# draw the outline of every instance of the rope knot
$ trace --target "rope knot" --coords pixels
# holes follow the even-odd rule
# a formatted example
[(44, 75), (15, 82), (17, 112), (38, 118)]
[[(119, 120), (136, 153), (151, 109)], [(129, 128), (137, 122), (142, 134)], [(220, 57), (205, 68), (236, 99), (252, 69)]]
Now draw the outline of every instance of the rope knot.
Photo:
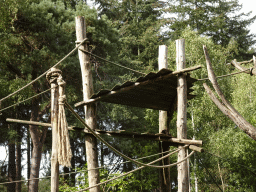
[(62, 71), (56, 68), (51, 68), (51, 72), (50, 70), (46, 75), (46, 78), (47, 80), (50, 84), (57, 80), (57, 79), (60, 75), (61, 77)]
[(59, 96), (59, 100), (57, 101), (59, 101), (59, 105), (64, 105), (64, 104), (66, 100), (66, 95), (61, 95), (63, 96)]

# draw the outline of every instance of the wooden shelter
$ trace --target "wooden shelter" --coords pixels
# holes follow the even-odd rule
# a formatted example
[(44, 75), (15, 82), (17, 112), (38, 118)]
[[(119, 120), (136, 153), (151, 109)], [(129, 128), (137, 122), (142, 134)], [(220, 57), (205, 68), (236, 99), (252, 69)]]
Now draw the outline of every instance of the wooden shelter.
[[(177, 82), (178, 74), (185, 73), (199, 68), (202, 66), (195, 66), (197, 67), (188, 68), (178, 71), (173, 72), (173, 71), (166, 69), (161, 69), (159, 72), (155, 73), (152, 72), (143, 77), (138, 78), (135, 82), (128, 81), (121, 85), (117, 85), (110, 90), (102, 90), (97, 93), (92, 95), (89, 100), (80, 102), (75, 104), (75, 108), (82, 105), (87, 105), (93, 103), (101, 101), (110, 103), (126, 105), (131, 106), (145, 108), (168, 111), (172, 107), (176, 100), (177, 94)], [(193, 83), (197, 80), (190, 77), (190, 74), (187, 74), (188, 91), (187, 94), (188, 99), (194, 98), (195, 96), (191, 94)]]

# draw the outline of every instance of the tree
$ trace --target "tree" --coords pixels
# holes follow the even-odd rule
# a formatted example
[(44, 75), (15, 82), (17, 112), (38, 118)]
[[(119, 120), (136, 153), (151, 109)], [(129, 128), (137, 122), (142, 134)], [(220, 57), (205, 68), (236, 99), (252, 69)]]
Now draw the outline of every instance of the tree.
[[(254, 149), (255, 141), (251, 140), (247, 135), (237, 128), (235, 124), (226, 117), (211, 101), (202, 86), (202, 81), (197, 81), (193, 87), (196, 97), (188, 102), (188, 138), (194, 138), (203, 140), (204, 144), (205, 153), (197, 154), (195, 158), (191, 158), (191, 186), (194, 186), (194, 177), (197, 176), (199, 190), (211, 190), (209, 191), (225, 190), (229, 191), (240, 190), (253, 191), (255, 186), (253, 185), (255, 176), (255, 167), (253, 163), (255, 160), (254, 153), (249, 149)], [(231, 73), (234, 69), (225, 64), (232, 55), (233, 51), (237, 48), (230, 44), (225, 48), (219, 45), (215, 45), (212, 40), (204, 37), (200, 37), (199, 34), (188, 29), (183, 32), (181, 37), (185, 38), (186, 42), (186, 62), (188, 67), (200, 64), (204, 66), (205, 62), (203, 50), (204, 44), (208, 49), (215, 74), (218, 76)], [(254, 90), (254, 83), (248, 74), (217, 79), (225, 96), (240, 113), (252, 124), (254, 124), (253, 116), (254, 109), (253, 105), (254, 101), (252, 97)], [(169, 47), (169, 58), (170, 68), (175, 68), (175, 45), (172, 41)], [(192, 72), (192, 77), (199, 79), (207, 77), (206, 66), (200, 70)], [(171, 127), (175, 127), (176, 119), (171, 120)], [(175, 130), (171, 134), (175, 136)]]
[(187, 26), (191, 26), (191, 29), (195, 30), (200, 34), (208, 36), (213, 39), (214, 43), (219, 44), (225, 47), (231, 42), (235, 41), (238, 45), (238, 49), (237, 56), (245, 58), (253, 56), (246, 53), (252, 44), (253, 45), (255, 42), (255, 35), (250, 33), (248, 26), (256, 20), (256, 16), (250, 17), (251, 12), (247, 13), (238, 13), (241, 11), (242, 5), (238, 4), (238, 0), (229, 1), (225, 0), (214, 1), (216, 0), (186, 0), (184, 1), (170, 1), (170, 12), (175, 14), (174, 22), (171, 26), (172, 32), (172, 38), (176, 39)]

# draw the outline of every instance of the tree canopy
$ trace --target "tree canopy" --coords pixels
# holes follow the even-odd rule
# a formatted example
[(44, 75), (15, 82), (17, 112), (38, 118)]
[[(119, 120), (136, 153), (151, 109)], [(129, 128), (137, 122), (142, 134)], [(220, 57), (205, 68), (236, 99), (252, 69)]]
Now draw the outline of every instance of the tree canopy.
[[(250, 46), (255, 43), (254, 35), (247, 28), (256, 18), (248, 13), (239, 13), (241, 7), (237, 0), (233, 1), (222, 0), (218, 1), (205, 0), (189, 1), (128, 0), (117, 1), (109, 0), (96, 0), (97, 10), (86, 5), (85, 1), (49, 0), (12, 0), (0, 2), (0, 52), (0, 98), (3, 98), (39, 76), (60, 60), (75, 47), (75, 16), (85, 16), (89, 44), (90, 58), (92, 66), (95, 93), (102, 89), (111, 89), (114, 85), (138, 78), (142, 75), (111, 64), (108, 60), (144, 73), (157, 72), (158, 46), (164, 44), (168, 45), (168, 68), (176, 71), (175, 56), (175, 39), (184, 38), (186, 42), (186, 67), (202, 65), (202, 69), (190, 73), (193, 78), (202, 79), (207, 77), (203, 49), (203, 45), (207, 46), (216, 76), (232, 73), (236, 70), (229, 64), (231, 59), (250, 59), (255, 52)], [(255, 143), (219, 110), (212, 102), (203, 88), (202, 83), (208, 80), (198, 80), (193, 87), (195, 98), (188, 102), (188, 137), (203, 140), (205, 153), (196, 155), (190, 159), (191, 189), (195, 192), (195, 182), (200, 191), (256, 191)], [(28, 164), (29, 171), (26, 177), (34, 178), (39, 177), (40, 163), (41, 161), (41, 175), (50, 176), (51, 133), (48, 128), (6, 123), (5, 118), (17, 118), (26, 120), (50, 122), (50, 92), (42, 95), (13, 108), (3, 111), (0, 120), (1, 131), (0, 146), (8, 146), (8, 161), (1, 160), (1, 182), (21, 179), (22, 166)], [(104, 103), (97, 103), (97, 128), (102, 130), (158, 133), (158, 111)], [(238, 75), (219, 79), (218, 81), (225, 96), (240, 113), (254, 126), (256, 121), (254, 115), (255, 77), (247, 74)], [(104, 186), (104, 191), (154, 191), (159, 190), (158, 170), (145, 168)], [(73, 54), (58, 66), (62, 71), (63, 78), (67, 82), (66, 93), (68, 102), (72, 105), (82, 100), (82, 85), (78, 54)], [(99, 166), (108, 165), (112, 166), (100, 170), (101, 182), (134, 169), (138, 166), (131, 163), (124, 163), (126, 160), (112, 152), (101, 141), (97, 145)], [(104, 136), (104, 139), (124, 154), (132, 158), (137, 158), (159, 153), (159, 143), (154, 141), (117, 138)], [(83, 133), (70, 131), (70, 141), (73, 155), (71, 168), (60, 168), (61, 172), (67, 173), (86, 170), (85, 141)], [(50, 88), (49, 83), (43, 78), (30, 87), (1, 103), (1, 109)], [(60, 177), (60, 191), (76, 191), (88, 186), (87, 172)], [(11, 192), (29, 186), (40, 191), (49, 191), (49, 180), (40, 180), (39, 182), (30, 182), (19, 186), (14, 184), (0, 186), (0, 190)], [(177, 167), (171, 167), (172, 190), (177, 192)], [(176, 138), (176, 115), (175, 112), (169, 126), (171, 135)], [(79, 127), (83, 126), (67, 111), (68, 124)], [(174, 18), (173, 23), (164, 16), (169, 10)], [(159, 156), (141, 160), (145, 163), (152, 161)], [(84, 116), (83, 108), (76, 108), (79, 115)], [(176, 156), (170, 156), (171, 163), (178, 161)], [(250, 62), (246, 67), (253, 67)], [(35, 157), (39, 162), (35, 163)]]

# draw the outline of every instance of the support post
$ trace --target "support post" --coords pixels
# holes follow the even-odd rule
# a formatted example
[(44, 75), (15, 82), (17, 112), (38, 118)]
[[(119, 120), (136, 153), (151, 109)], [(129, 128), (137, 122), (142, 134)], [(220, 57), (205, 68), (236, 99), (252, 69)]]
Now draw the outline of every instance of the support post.
[[(85, 137), (86, 153), (87, 164), (88, 168), (90, 171), (88, 172), (89, 186), (91, 186), (95, 185), (100, 182), (99, 175), (99, 170), (97, 169), (93, 169), (98, 167), (97, 141), (95, 137), (91, 135), (86, 135)], [(92, 76), (91, 65), (89, 60), (89, 56), (80, 50), (78, 52), (79, 57), (82, 76), (83, 92), (83, 100), (85, 101), (89, 100), (89, 98), (93, 93), (93, 81)], [(96, 118), (96, 106), (94, 103), (87, 105), (84, 106), (85, 116), (85, 121), (88, 125), (90, 127), (94, 130), (95, 130), (97, 125)], [(84, 17), (80, 16), (76, 16), (76, 29), (77, 43), (81, 42), (85, 37), (86, 39), (86, 27)], [(90, 192), (100, 192), (100, 187), (98, 186), (91, 189), (90, 188)], [(80, 49), (88, 51), (88, 47), (86, 42), (84, 45), (80, 46)]]
[(59, 93), (57, 85), (57, 79), (58, 75), (55, 74), (60, 72), (55, 68), (51, 68), (51, 72), (50, 73), (51, 75), (49, 79), (50, 80), (51, 88), (51, 116), (52, 136), (52, 147), (51, 166), (51, 192), (58, 192), (59, 190), (59, 172), (58, 153), (58, 137), (57, 139), (58, 131), (58, 105)]
[[(159, 177), (160, 191), (163, 192), (169, 192), (171, 191), (170, 172), (170, 168), (165, 168), (163, 169), (159, 169)], [(167, 111), (160, 110), (159, 113), (159, 133), (162, 133), (169, 134), (168, 118)], [(166, 45), (163, 45), (159, 46), (159, 50), (158, 65), (160, 71), (163, 68), (168, 68), (167, 55), (167, 50), (168, 50)], [(169, 143), (160, 141), (159, 144), (159, 146), (160, 152), (169, 151)], [(160, 160), (160, 165), (166, 165), (170, 164), (170, 162), (169, 157), (165, 159), (164, 158), (161, 162)]]
[[(179, 74), (178, 76), (177, 91), (177, 138), (180, 139), (186, 139), (187, 137), (187, 88), (186, 75), (184, 74)], [(178, 165), (178, 192), (188, 192), (189, 190), (189, 185), (188, 166), (187, 161), (185, 161), (179, 164)], [(180, 70), (185, 68), (185, 40), (183, 39), (180, 39), (176, 40), (176, 64), (177, 70)], [(180, 161), (186, 157), (186, 149), (181, 149), (178, 153), (178, 161)], [(181, 147), (183, 146), (179, 146), (179, 148)]]

